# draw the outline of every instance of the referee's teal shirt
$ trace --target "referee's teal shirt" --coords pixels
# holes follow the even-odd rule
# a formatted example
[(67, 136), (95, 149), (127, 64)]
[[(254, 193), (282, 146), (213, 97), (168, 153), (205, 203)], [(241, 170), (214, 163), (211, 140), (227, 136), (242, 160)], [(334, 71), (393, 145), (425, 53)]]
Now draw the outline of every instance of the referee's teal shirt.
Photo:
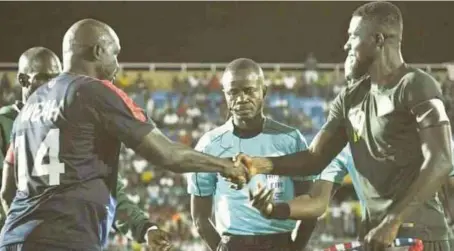
[[(289, 201), (295, 197), (294, 186), (294, 180), (289, 177), (262, 174), (254, 176), (250, 182), (240, 191), (229, 188), (231, 184), (225, 181), (216, 173), (186, 173), (188, 184), (188, 193), (197, 196), (213, 196), (216, 227), (220, 234), (228, 233), (235, 235), (257, 235), (290, 232), (295, 228), (296, 220), (279, 220), (267, 219), (261, 216), (260, 212), (250, 205), (248, 195), (249, 189), (256, 191), (259, 183), (275, 190), (274, 200), (278, 202)], [(298, 130), (280, 123), (269, 118), (265, 118), (263, 132), (251, 138), (239, 138), (233, 134), (233, 123), (230, 119), (223, 125), (203, 135), (196, 146), (196, 150), (219, 157), (232, 157), (241, 152), (253, 156), (268, 156), (268, 157), (285, 155), (307, 149), (307, 142)]]

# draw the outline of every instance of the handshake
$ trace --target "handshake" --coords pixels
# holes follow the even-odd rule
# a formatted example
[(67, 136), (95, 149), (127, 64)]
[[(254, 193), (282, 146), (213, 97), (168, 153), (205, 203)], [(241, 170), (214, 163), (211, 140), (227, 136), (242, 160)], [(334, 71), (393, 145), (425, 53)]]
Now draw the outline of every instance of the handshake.
[(226, 163), (220, 175), (227, 181), (232, 183), (231, 188), (236, 189), (242, 189), (243, 186), (248, 183), (253, 176), (260, 173), (265, 173), (264, 168), (259, 168), (261, 164), (260, 162), (263, 162), (263, 158), (254, 157), (254, 158), (244, 154), (239, 153)]
[[(233, 157), (233, 165), (225, 169), (221, 174), (225, 180), (232, 183), (231, 188), (236, 190), (242, 189), (243, 185), (248, 183), (253, 176), (259, 174), (264, 174), (269, 172), (269, 170), (266, 158), (252, 157), (241, 153)], [(254, 193), (249, 189), (249, 199), (251, 206), (255, 207), (266, 218), (272, 217), (272, 212), (275, 211), (274, 204), (272, 203), (273, 199), (274, 189), (270, 190), (258, 183), (258, 190)]]

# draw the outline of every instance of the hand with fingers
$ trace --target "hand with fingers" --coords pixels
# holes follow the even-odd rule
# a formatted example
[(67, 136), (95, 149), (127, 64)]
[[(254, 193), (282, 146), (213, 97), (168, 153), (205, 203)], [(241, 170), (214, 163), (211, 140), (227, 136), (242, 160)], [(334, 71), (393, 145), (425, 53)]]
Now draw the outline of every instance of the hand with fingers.
[(146, 243), (150, 250), (155, 251), (170, 251), (172, 247), (172, 246), (170, 242), (170, 237), (168, 233), (156, 227), (149, 228), (146, 234)]
[(393, 241), (396, 239), (400, 224), (393, 222), (387, 222), (385, 219), (381, 224), (369, 231), (369, 233), (365, 236), (364, 241), (364, 251), (379, 251), (384, 250), (392, 245)]
[(241, 162), (232, 161), (230, 165), (225, 168), (224, 169), (222, 173), (220, 173), (224, 180), (232, 183), (231, 188), (239, 190), (243, 188), (243, 186), (249, 182), (251, 175), (249, 174), (249, 170), (245, 164)]
[(258, 174), (264, 174), (269, 173), (270, 169), (269, 162), (266, 158), (260, 157), (252, 157), (247, 155), (243, 153), (238, 153), (233, 159), (236, 165), (242, 164), (246, 166), (247, 167), (249, 176), (251, 177)]
[(249, 190), (249, 199), (252, 206), (259, 210), (262, 215), (266, 218), (269, 218), (273, 210), (273, 202), (274, 190), (272, 189), (268, 189), (264, 186), (263, 188), (259, 182), (258, 186), (258, 189), (256, 193), (253, 193), (252, 190)]

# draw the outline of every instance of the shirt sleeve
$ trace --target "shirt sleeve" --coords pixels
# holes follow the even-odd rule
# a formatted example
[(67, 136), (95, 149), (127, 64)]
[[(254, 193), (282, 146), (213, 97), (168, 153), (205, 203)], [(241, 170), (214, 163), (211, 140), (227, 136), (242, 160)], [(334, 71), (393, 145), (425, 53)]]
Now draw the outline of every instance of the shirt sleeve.
[(144, 111), (136, 105), (132, 99), (128, 97), (126, 93), (114, 86), (111, 82), (105, 81), (95, 81), (80, 86), (76, 95), (82, 99), (83, 111), (88, 111), (94, 118), (107, 132), (116, 137), (128, 147), (133, 149), (139, 145), (142, 141), (144, 136), (154, 129), (155, 125), (152, 121), (148, 119)]
[(345, 129), (344, 102), (344, 98), (346, 89), (343, 89), (338, 95), (331, 103), (329, 114), (327, 120), (324, 125), (323, 124), (322, 130), (330, 131), (336, 133), (340, 132), (341, 130), (344, 134), (345, 133)]
[(426, 101), (433, 99), (443, 99), (442, 93), (438, 83), (435, 79), (426, 73), (415, 72), (410, 74), (404, 81), (406, 81), (403, 86), (403, 91), (401, 97), (403, 105), (410, 111), (418, 105)]
[[(217, 178), (217, 173), (193, 172), (186, 174), (187, 184), (187, 192), (192, 195), (199, 196), (210, 196), (214, 194), (216, 188)], [(195, 150), (200, 152), (207, 153), (206, 150), (207, 146), (209, 145), (211, 141), (209, 135), (205, 134), (200, 139), (195, 147)]]

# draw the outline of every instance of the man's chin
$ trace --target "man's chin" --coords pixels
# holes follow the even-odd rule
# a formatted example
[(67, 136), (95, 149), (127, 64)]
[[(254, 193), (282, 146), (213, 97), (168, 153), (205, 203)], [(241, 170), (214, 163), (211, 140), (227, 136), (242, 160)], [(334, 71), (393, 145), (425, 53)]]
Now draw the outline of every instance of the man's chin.
[(255, 116), (251, 113), (239, 113), (241, 114), (236, 113), (234, 116), (238, 119), (243, 120), (249, 120), (253, 118)]

